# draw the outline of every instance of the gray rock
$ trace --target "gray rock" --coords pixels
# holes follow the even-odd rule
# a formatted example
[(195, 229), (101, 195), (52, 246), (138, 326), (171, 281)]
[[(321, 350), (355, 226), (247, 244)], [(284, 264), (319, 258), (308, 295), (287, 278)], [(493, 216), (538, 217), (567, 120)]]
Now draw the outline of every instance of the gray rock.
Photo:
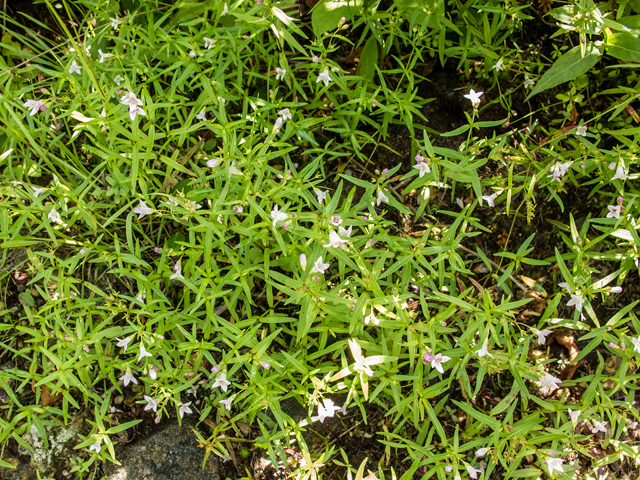
[(33, 469), (30, 465), (20, 462), (20, 460), (14, 457), (7, 457), (2, 459), (15, 466), (15, 469), (7, 468), (0, 468), (0, 478), (3, 480), (26, 480), (35, 479), (36, 475)]
[(163, 429), (133, 444), (127, 446), (117, 458), (122, 464), (121, 466), (110, 463), (104, 464), (104, 473), (107, 480), (205, 480), (221, 480), (219, 457), (211, 453), (203, 470), (202, 466), (205, 452), (205, 448), (201, 448), (185, 417), (181, 428), (176, 419), (171, 419)]

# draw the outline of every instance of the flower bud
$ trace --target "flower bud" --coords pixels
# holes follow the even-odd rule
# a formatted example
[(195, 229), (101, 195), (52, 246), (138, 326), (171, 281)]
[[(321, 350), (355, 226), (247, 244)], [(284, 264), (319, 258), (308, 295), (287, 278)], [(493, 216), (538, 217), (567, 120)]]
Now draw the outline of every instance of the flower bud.
[(215, 374), (215, 373), (219, 372), (220, 368), (220, 367), (216, 365), (211, 368), (211, 372)]
[(192, 58), (194, 58), (196, 56), (196, 52), (193, 50), (189, 52), (189, 56)]
[(157, 254), (161, 254), (162, 252), (162, 248), (160, 247), (154, 247), (153, 251)]
[(487, 454), (488, 450), (487, 448), (481, 448), (475, 452), (475, 456), (479, 458), (483, 457)]
[(262, 366), (263, 368), (268, 370), (269, 368), (270, 370), (270, 364), (267, 362), (262, 362)]
[(611, 287), (610, 290), (613, 293), (619, 294), (620, 293), (623, 291), (623, 288), (619, 286), (614, 286), (616, 287)]

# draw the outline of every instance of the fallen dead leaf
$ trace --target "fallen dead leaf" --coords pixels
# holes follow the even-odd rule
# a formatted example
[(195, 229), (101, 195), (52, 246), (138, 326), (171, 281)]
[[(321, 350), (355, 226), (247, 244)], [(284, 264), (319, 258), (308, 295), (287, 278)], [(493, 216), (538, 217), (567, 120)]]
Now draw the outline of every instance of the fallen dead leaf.
[(580, 352), (575, 342), (575, 339), (572, 331), (558, 331), (553, 334), (553, 338), (568, 351), (567, 357), (570, 363), (565, 367), (560, 376), (561, 380), (570, 380), (573, 376), (579, 365), (573, 363), (578, 356)]
[(47, 385), (44, 385), (41, 392), (40, 401), (42, 406), (56, 405), (62, 402), (63, 396), (62, 392), (60, 392), (55, 395), (51, 395), (51, 391)]

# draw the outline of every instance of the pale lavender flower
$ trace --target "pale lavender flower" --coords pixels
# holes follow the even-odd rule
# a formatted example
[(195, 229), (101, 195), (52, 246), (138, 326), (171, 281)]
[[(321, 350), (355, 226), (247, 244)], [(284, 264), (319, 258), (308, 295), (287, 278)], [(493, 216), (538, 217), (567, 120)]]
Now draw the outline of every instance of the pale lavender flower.
[(137, 207), (133, 208), (133, 213), (135, 213), (139, 215), (139, 219), (143, 218), (146, 215), (152, 214), (155, 210), (147, 206), (144, 201), (140, 200), (139, 203), (141, 204)]

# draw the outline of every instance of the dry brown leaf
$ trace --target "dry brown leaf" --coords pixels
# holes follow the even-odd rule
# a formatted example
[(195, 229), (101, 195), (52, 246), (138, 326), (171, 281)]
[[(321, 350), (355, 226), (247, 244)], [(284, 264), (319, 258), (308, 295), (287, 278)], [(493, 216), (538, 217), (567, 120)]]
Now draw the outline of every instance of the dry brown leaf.
[(563, 380), (570, 380), (579, 366), (577, 364), (573, 364), (574, 360), (578, 357), (580, 352), (575, 342), (575, 339), (572, 331), (558, 331), (553, 334), (553, 338), (568, 351), (568, 356), (569, 363), (562, 372), (560, 378)]
[(47, 385), (44, 385), (41, 392), (40, 401), (42, 406), (56, 405), (62, 402), (63, 396), (62, 392), (60, 392), (55, 395), (51, 395), (51, 391)]

